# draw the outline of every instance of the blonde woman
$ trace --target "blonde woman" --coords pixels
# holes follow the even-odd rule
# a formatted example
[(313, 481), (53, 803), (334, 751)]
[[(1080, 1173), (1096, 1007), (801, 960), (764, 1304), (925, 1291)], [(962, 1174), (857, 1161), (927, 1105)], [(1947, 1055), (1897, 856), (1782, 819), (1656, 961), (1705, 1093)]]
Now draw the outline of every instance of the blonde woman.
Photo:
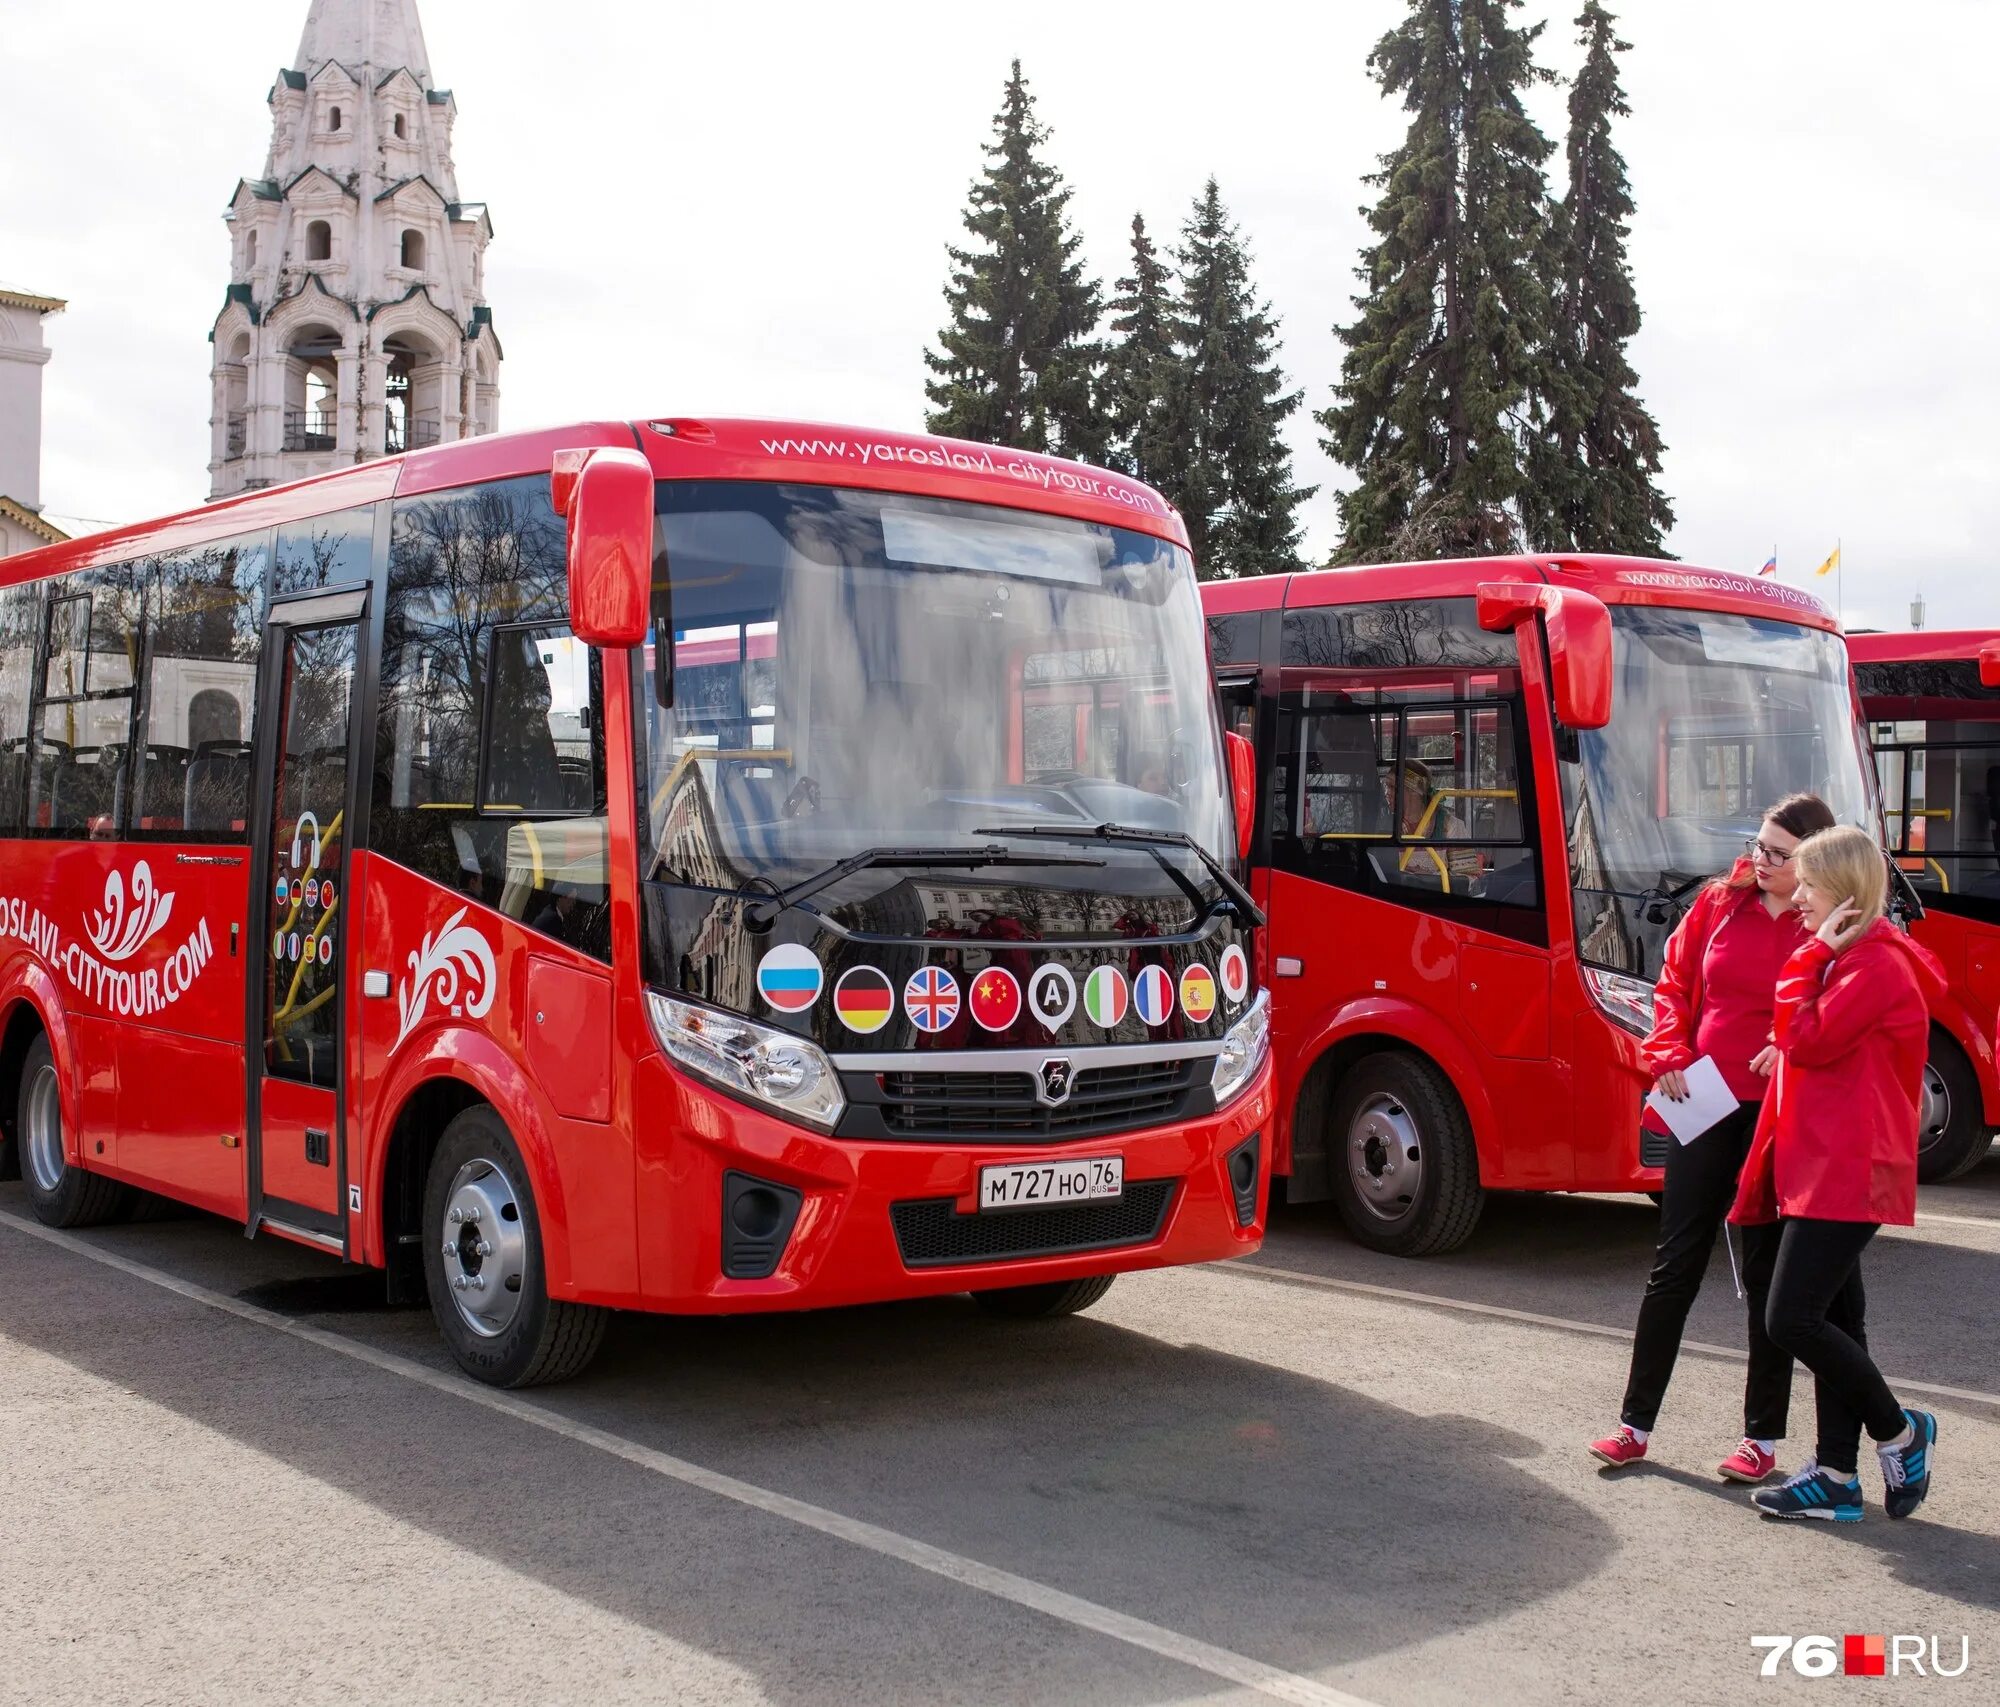
[(1729, 1219), (1738, 1224), (1779, 1228), (1766, 1314), (1768, 1335), (1816, 1376), (1817, 1453), (1782, 1486), (1759, 1489), (1751, 1500), (1769, 1518), (1856, 1521), (1864, 1514), (1856, 1461), (1863, 1426), (1876, 1442), (1890, 1518), (1909, 1516), (1928, 1494), (1938, 1427), (1933, 1414), (1902, 1407), (1868, 1354), (1860, 1257), (1880, 1225), (1914, 1223), (1919, 1106), (1929, 1027), (1928, 1002), (1946, 983), (1939, 963), (1885, 918), (1888, 876), (1884, 854), (1864, 832), (1842, 825), (1807, 837), (1796, 850), (1796, 904), (1813, 937), (1786, 964), (1777, 989), (1774, 1022), (1777, 1068)]

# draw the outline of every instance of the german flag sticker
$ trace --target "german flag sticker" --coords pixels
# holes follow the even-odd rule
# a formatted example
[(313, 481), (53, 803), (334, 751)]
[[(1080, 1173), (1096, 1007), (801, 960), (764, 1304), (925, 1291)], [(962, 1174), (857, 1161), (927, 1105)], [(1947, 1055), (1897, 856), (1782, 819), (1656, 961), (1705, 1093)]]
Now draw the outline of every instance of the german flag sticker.
[(893, 989), (887, 977), (874, 966), (862, 965), (851, 969), (841, 977), (836, 986), (834, 1000), (835, 1010), (844, 1027), (858, 1034), (867, 1035), (880, 1031), (894, 1015), (896, 1003)]

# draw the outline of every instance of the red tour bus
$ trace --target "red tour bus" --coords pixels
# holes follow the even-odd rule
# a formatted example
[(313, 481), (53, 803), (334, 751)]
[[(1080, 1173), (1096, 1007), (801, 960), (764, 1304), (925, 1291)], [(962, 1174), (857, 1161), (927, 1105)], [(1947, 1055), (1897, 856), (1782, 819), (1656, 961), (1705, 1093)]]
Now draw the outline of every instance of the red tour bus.
[(1292, 1201), (1332, 1198), (1358, 1241), (1410, 1256), (1451, 1250), (1473, 1231), (1487, 1190), (1657, 1191), (1667, 1140), (1640, 1132), (1641, 1038), (1649, 1027), (1662, 946), (1701, 885), (1744, 853), (1766, 804), (1798, 789), (1820, 793), (1844, 822), (1873, 827), (1877, 815), (1842, 642), (1828, 610), (1783, 584), (1634, 558), (1497, 558), (1347, 569), (1208, 584), (1203, 592), (1226, 724), (1255, 740), (1258, 764), (1252, 889), (1265, 907), (1277, 1077), (1272, 1164)]
[(573, 1374), (598, 1347), (608, 1310), (773, 1311), (967, 1291), (1000, 1316), (1048, 1316), (1092, 1303), (1120, 1270), (1240, 1255), (1259, 1243), (1270, 1102), (1265, 998), (1250, 974), (1256, 908), (1232, 868), (1240, 856), (1193, 571), (1180, 519), (1149, 489), (1066, 462), (932, 439), (749, 422), (661, 420), (470, 440), (14, 558), (0, 568), (0, 1061), (5, 1151), (40, 1219), (64, 1227), (112, 1217), (143, 1187), (387, 1273), (392, 1298), (429, 1298), (451, 1352), (472, 1375), (514, 1386)]
[(1891, 851), (1925, 906), (1911, 932), (1941, 957), (1951, 977), (1950, 993), (1935, 1014), (1919, 1155), (1919, 1177), (1938, 1181), (1963, 1173), (1985, 1156), (2000, 1118), (2000, 1076), (1995, 1063), (1995, 1016), (2000, 1013), (2000, 636), (1988, 631), (1850, 635), (1849, 649), (1875, 752)]

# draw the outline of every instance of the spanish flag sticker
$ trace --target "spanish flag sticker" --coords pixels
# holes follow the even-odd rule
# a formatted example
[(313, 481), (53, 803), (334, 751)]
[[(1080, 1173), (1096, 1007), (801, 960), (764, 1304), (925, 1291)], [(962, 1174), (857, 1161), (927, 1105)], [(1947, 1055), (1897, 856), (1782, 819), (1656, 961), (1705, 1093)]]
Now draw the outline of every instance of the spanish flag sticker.
[(1206, 966), (1196, 962), (1186, 967), (1181, 976), (1179, 986), (1180, 1005), (1188, 1019), (1197, 1023), (1205, 1022), (1214, 1015), (1217, 1003), (1216, 981)]
[(893, 989), (887, 977), (874, 966), (862, 965), (849, 970), (836, 984), (834, 1000), (835, 1010), (844, 1027), (858, 1034), (867, 1035), (880, 1031), (894, 1015), (896, 1004)]

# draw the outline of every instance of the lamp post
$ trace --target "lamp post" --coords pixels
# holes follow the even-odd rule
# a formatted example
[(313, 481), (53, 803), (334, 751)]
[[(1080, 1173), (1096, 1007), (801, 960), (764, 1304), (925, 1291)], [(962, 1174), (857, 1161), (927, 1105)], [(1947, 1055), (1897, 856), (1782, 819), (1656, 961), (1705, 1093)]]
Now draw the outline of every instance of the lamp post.
[(1920, 590), (1911, 601), (1910, 610), (1910, 624), (1913, 631), (1920, 631), (1924, 628), (1925, 614), (1925, 601)]

